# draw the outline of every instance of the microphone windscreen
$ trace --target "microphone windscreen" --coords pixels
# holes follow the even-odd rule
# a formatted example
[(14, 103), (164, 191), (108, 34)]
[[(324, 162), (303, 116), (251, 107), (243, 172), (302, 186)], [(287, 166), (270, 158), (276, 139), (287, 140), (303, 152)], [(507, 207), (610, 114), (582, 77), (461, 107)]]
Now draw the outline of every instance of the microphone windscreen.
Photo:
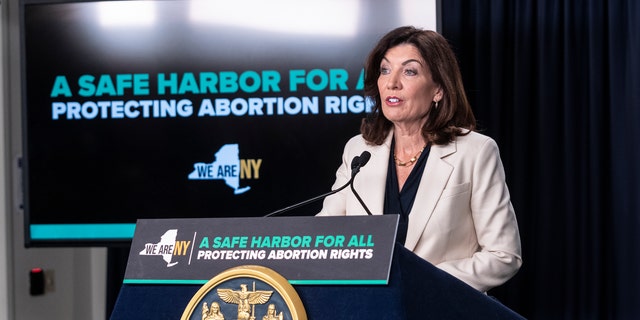
[(351, 164), (351, 169), (353, 170), (361, 166), (360, 163), (361, 163), (360, 158), (361, 157), (357, 156), (353, 158)]
[(359, 165), (360, 167), (364, 167), (366, 163), (370, 160), (371, 155), (370, 152), (366, 151), (362, 151), (364, 152), (359, 156), (360, 161), (359, 159), (360, 164)]

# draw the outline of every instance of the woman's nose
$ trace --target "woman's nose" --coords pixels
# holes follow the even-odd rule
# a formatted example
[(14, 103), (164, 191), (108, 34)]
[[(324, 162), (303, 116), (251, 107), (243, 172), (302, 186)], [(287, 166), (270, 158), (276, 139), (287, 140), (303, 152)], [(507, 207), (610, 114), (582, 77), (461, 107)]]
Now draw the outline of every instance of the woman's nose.
[(387, 83), (387, 89), (399, 89), (400, 87), (400, 82), (398, 76), (395, 74), (393, 73), (389, 75)]

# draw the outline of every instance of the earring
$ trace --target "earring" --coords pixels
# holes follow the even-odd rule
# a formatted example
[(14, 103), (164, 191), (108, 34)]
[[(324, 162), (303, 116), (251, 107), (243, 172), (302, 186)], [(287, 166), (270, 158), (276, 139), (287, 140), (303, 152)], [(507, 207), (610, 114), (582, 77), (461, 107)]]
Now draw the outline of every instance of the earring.
[(439, 108), (438, 107), (438, 101), (435, 101), (435, 109)]

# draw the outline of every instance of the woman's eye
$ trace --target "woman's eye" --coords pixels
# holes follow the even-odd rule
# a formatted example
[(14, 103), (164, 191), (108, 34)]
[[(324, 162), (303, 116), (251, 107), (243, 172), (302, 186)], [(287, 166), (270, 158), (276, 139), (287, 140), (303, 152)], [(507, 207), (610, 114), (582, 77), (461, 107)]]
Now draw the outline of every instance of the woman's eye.
[(385, 67), (381, 67), (380, 70), (380, 74), (389, 74), (389, 72), (390, 72), (388, 68)]
[(412, 76), (417, 74), (417, 71), (413, 69), (406, 69), (405, 72), (405, 74), (410, 75)]

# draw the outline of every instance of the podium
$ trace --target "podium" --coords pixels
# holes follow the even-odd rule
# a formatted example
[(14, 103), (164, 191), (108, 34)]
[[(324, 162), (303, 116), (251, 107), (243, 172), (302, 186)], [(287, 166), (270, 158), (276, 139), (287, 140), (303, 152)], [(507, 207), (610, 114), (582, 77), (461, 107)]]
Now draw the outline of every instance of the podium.
[[(304, 306), (308, 319), (493, 319), (524, 319), (522, 317), (496, 300), (476, 290), (417, 256), (396, 242), (393, 246), (387, 285), (360, 285), (292, 284)], [(203, 285), (175, 284), (125, 284), (121, 288), (111, 318), (112, 320), (129, 319), (180, 319), (190, 300)], [(226, 315), (224, 319), (236, 319)], [(331, 273), (332, 269), (325, 272)]]

